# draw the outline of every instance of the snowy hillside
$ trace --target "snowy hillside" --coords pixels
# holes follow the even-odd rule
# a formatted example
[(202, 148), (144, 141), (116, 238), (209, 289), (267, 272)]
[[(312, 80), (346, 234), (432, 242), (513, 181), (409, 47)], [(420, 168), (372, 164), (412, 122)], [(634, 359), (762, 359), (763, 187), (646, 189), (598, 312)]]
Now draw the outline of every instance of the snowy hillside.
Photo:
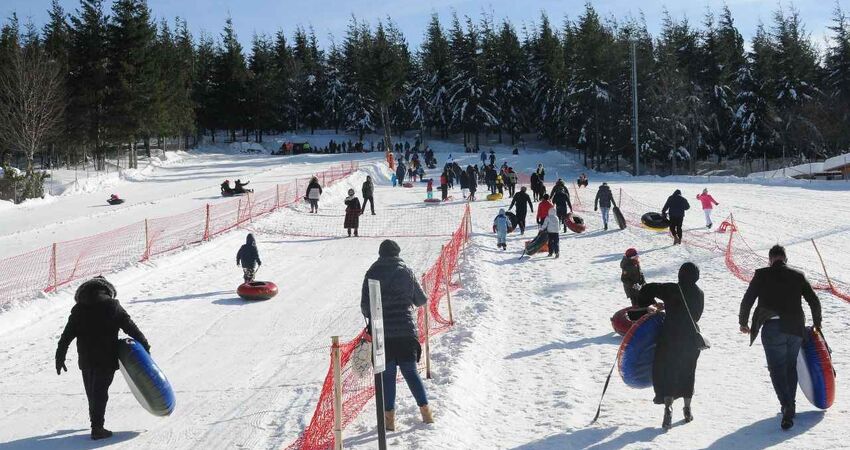
[[(792, 431), (780, 432), (778, 410), (759, 341), (749, 348), (747, 337), (738, 333), (737, 312), (746, 284), (729, 272), (722, 252), (686, 244), (689, 238), (724, 246), (729, 236), (705, 229), (695, 195), (707, 186), (720, 205), (714, 212), (715, 225), (732, 213), (746, 242), (761, 256), (777, 241), (787, 246), (790, 262), (819, 275), (822, 269), (809, 239), (816, 239), (831, 277), (850, 282), (850, 209), (850, 184), (751, 184), (741, 180), (638, 178), (592, 174), (563, 153), (531, 150), (512, 156), (507, 148), (497, 148), (497, 166), (505, 160), (518, 171), (528, 173), (539, 163), (546, 165), (548, 185), (558, 175), (571, 183), (580, 172), (589, 173), (590, 187), (579, 191), (581, 216), (589, 223), (587, 233), (562, 235), (560, 260), (540, 255), (519, 259), (526, 236), (508, 235), (508, 251), (497, 250), (490, 225), (499, 208), (507, 208), (509, 200), (472, 202), (472, 244), (460, 258), (459, 290), (452, 294), (456, 325), (433, 341), (433, 379), (425, 381), (437, 423), (425, 426), (403, 381), (398, 385), (397, 431), (388, 434), (392, 449), (517, 449), (846, 448), (850, 411), (843, 375), (850, 371), (850, 304), (820, 290), (825, 325), (839, 379), (836, 403), (826, 412), (817, 411), (798, 393), (798, 421)], [(213, 151), (187, 154), (144, 175), (102, 188), (54, 198), (50, 203), (4, 209), (0, 217), (0, 257), (15, 255), (53, 242), (110, 230), (141, 219), (176, 214), (219, 199), (218, 184), (225, 179), (246, 178), (258, 189), (315, 173), (332, 164), (357, 159), (361, 170), (325, 191), (318, 216), (307, 215), (302, 204), (276, 211), (219, 238), (105, 275), (117, 286), (119, 299), (151, 342), (152, 354), (177, 391), (177, 410), (168, 418), (153, 417), (140, 407), (119, 375), (112, 387), (105, 425), (117, 434), (96, 447), (123, 449), (280, 449), (294, 441), (309, 423), (328, 367), (330, 336), (351, 339), (364, 325), (359, 309), (360, 283), (384, 236), (396, 236), (404, 258), (418, 275), (431, 265), (459, 219), (464, 205), (457, 185), (448, 204), (424, 206), (424, 183), (409, 189), (391, 187), (383, 158), (377, 154), (307, 155), (284, 157)], [(619, 259), (626, 248), (637, 247), (648, 281), (672, 281), (681, 262), (694, 261), (701, 269), (707, 307), (700, 325), (714, 346), (699, 358), (693, 424), (681, 423), (681, 403), (675, 404), (673, 429), (665, 434), (660, 428), (662, 408), (652, 404), (652, 391), (627, 388), (615, 373), (597, 424), (589, 425), (621, 339), (611, 329), (610, 315), (628, 304), (619, 281)], [(90, 449), (85, 395), (71, 346), (67, 372), (57, 377), (52, 366), (55, 347), (74, 299), (72, 285), (0, 315), (0, 449)], [(604, 232), (591, 203), (600, 182), (610, 183), (616, 199), (623, 188), (623, 208), (643, 208), (629, 198), (660, 210), (667, 196), (680, 188), (692, 205), (684, 224), (686, 245), (672, 247), (669, 235), (635, 227)], [(247, 232), (255, 233), (263, 263), (257, 278), (276, 282), (282, 292), (269, 302), (249, 303), (239, 300), (234, 291), (242, 276), (233, 259)], [(362, 238), (343, 238), (342, 201), (349, 186), (358, 191), (366, 174), (376, 180), (376, 215), (361, 216)], [(344, 432), (346, 449), (375, 449), (373, 401)], [(463, 165), (481, 161), (455, 144), (433, 142), (440, 165), (451, 155)], [(116, 189), (128, 202), (106, 209), (104, 199)]]

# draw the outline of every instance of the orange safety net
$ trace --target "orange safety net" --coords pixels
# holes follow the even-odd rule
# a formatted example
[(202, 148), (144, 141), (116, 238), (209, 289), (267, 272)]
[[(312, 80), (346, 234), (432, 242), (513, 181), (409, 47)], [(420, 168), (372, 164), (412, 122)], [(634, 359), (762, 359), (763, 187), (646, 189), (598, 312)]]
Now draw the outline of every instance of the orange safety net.
[[(267, 190), (238, 197), (172, 216), (141, 221), (117, 229), (87, 237), (57, 243), (22, 254), (0, 260), (0, 311), (13, 302), (31, 298), (41, 291), (49, 292), (75, 280), (116, 270), (151, 257), (207, 240), (270, 212), (300, 201), (309, 181), (306, 177), (279, 185)], [(359, 166), (354, 161), (333, 166), (315, 175), (323, 186), (328, 186), (356, 171)]]
[[(432, 336), (445, 331), (451, 327), (452, 321), (446, 316), (448, 309), (447, 303), (442, 301), (446, 294), (458, 286), (451, 283), (452, 276), (456, 272), (461, 251), (469, 240), (471, 221), (470, 209), (467, 203), (460, 222), (451, 238), (443, 247), (437, 259), (422, 278), (421, 284), (428, 297), (427, 310), (429, 314), (429, 327), (425, 327), (425, 308), (419, 308), (418, 325), (418, 335), (423, 347), (428, 336)], [(374, 386), (371, 372), (364, 375), (355, 372), (350, 362), (355, 349), (365, 336), (365, 330), (349, 341), (340, 344), (341, 366), (342, 404), (341, 418), (343, 429), (352, 422), (374, 396)], [(316, 408), (308, 425), (299, 438), (287, 447), (287, 450), (323, 450), (333, 448), (334, 442), (334, 393), (333, 363), (331, 360), (322, 388)]]

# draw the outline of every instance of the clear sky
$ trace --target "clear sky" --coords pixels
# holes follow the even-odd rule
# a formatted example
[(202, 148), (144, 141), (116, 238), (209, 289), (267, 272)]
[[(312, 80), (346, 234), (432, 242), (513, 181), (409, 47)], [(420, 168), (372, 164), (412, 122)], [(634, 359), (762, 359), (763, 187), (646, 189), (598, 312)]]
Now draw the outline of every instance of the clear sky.
[[(483, 11), (489, 11), (497, 21), (507, 17), (518, 29), (524, 24), (531, 25), (537, 21), (542, 10), (546, 12), (553, 23), (560, 26), (564, 18), (577, 18), (584, 8), (584, 0), (437, 0), (425, 1), (403, 0), (149, 0), (149, 5), (157, 18), (180, 16), (187, 20), (194, 35), (203, 30), (218, 36), (228, 14), (232, 17), (241, 42), (248, 48), (252, 36), (255, 32), (272, 34), (282, 28), (289, 37), (296, 25), (313, 26), (323, 46), (329, 44), (332, 36), (341, 41), (352, 14), (363, 20), (373, 22), (391, 16), (413, 46), (418, 47), (431, 14), (437, 12), (446, 27), (449, 23), (452, 11), (478, 19)], [(591, 2), (602, 17), (613, 16), (619, 19), (644, 12), (650, 31), (654, 34), (659, 30), (662, 12), (665, 6), (676, 19), (685, 16), (696, 25), (700, 23), (707, 8), (720, 9), (724, 3), (728, 4), (738, 27), (745, 39), (749, 40), (760, 20), (770, 25), (773, 12), (781, 5), (787, 9), (793, 3), (770, 0), (611, 0), (597, 0)], [(797, 0), (793, 4), (799, 11), (804, 24), (818, 45), (822, 45), (836, 0)], [(22, 22), (29, 18), (40, 27), (47, 19), (51, 0), (0, 0), (0, 16), (5, 19), (16, 11)], [(79, 6), (79, 0), (59, 0), (68, 13)], [(838, 0), (843, 9), (850, 12), (850, 0)]]

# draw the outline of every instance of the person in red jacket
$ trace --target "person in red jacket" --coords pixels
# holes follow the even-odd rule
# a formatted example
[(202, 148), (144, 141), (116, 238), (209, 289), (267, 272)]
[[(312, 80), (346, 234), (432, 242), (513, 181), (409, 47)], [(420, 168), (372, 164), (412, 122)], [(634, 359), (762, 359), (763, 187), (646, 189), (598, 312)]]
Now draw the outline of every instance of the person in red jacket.
[(441, 197), (442, 201), (446, 201), (448, 196), (448, 172), (444, 170), (440, 177), (440, 183)]
[(549, 199), (549, 194), (543, 194), (542, 199), (538, 205), (537, 220), (537, 224), (542, 224), (546, 218), (550, 209), (553, 208), (553, 205)]
[(705, 215), (706, 224), (706, 228), (710, 229), (713, 225), (711, 218), (711, 216), (713, 205), (720, 205), (708, 192), (706, 187), (696, 198), (700, 201)]

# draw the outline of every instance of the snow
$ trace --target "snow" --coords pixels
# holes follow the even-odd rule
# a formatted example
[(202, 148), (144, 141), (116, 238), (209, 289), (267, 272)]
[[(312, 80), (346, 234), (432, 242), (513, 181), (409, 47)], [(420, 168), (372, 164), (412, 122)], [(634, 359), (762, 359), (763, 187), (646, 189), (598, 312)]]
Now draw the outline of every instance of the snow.
[[(849, 281), (850, 209), (850, 183), (751, 180), (733, 177), (632, 177), (625, 174), (599, 174), (580, 167), (574, 157), (553, 151), (520, 148), (520, 155), (511, 155), (512, 145), (493, 146), (498, 159), (525, 173), (544, 162), (549, 182), (561, 176), (570, 184), (581, 171), (589, 174), (590, 188), (579, 191), (588, 232), (561, 235), (562, 258), (555, 260), (540, 256), (518, 260), (526, 236), (509, 235), (507, 252), (498, 251), (490, 229), (494, 215), (510, 200), (473, 203), (473, 243), (461, 259), (460, 290), (452, 295), (456, 326), (433, 341), (433, 379), (425, 382), (437, 422), (427, 427), (419, 422), (415, 403), (403, 383), (398, 384), (397, 431), (388, 434), (390, 449), (757, 448), (844, 448), (850, 409), (840, 376), (835, 405), (825, 413), (816, 411), (798, 394), (798, 424), (789, 432), (779, 431), (777, 409), (759, 341), (750, 348), (746, 337), (737, 333), (737, 308), (746, 285), (729, 273), (721, 253), (671, 244), (668, 235), (637, 228), (603, 232), (599, 215), (591, 210), (596, 187), (603, 181), (657, 210), (674, 189), (682, 189), (692, 206), (684, 225), (687, 234), (706, 233), (722, 246), (728, 236), (705, 231), (695, 195), (706, 186), (720, 204), (714, 212), (715, 225), (732, 212), (746, 241), (761, 255), (777, 241), (787, 245), (790, 261), (816, 273), (821, 267), (808, 239), (816, 238), (831, 276)], [(294, 440), (310, 419), (328, 364), (330, 336), (352, 337), (364, 325), (358, 309), (361, 276), (377, 256), (378, 238), (292, 237), (281, 230), (310, 222), (298, 207), (263, 217), (217, 239), (106, 275), (117, 287), (120, 300), (151, 342), (153, 356), (177, 390), (178, 406), (172, 417), (155, 418), (139, 407), (120, 375), (112, 385), (106, 426), (119, 434), (101, 445), (114, 449), (281, 448)], [(51, 198), (50, 204), (0, 209), (0, 252), (5, 257), (62, 239), (105, 231), (145, 217), (170, 215), (216, 200), (221, 179), (243, 177), (259, 189), (314, 173), (330, 165), (356, 157), (362, 170), (324, 193), (320, 212), (339, 209), (345, 190), (370, 174), (376, 182), (377, 214), (398, 218), (397, 227), (417, 221), (425, 187), (391, 189), (382, 154), (302, 155), (287, 157), (240, 154), (219, 143), (113, 185)], [(637, 247), (649, 281), (672, 281), (681, 262), (694, 261), (700, 266), (707, 307), (700, 325), (714, 346), (699, 358), (693, 424), (681, 424), (681, 402), (674, 407), (674, 429), (660, 433), (661, 408), (651, 404), (652, 391), (628, 389), (614, 373), (598, 424), (589, 425), (620, 341), (610, 327), (609, 316), (627, 304), (619, 282), (619, 257), (627, 247)], [(89, 449), (85, 399), (72, 345), (66, 374), (54, 375), (52, 355), (74, 297), (72, 285), (0, 315), (0, 449)], [(263, 263), (257, 278), (276, 281), (282, 293), (268, 302), (244, 303), (233, 294), (241, 275), (232, 258), (248, 231), (256, 234)], [(850, 370), (848, 303), (822, 292), (824, 327), (839, 375)], [(433, 262), (446, 238), (398, 237), (404, 259), (420, 274)], [(345, 433), (345, 449), (375, 449), (374, 404), (370, 403)], [(463, 153), (462, 144), (430, 141), (439, 162), (451, 155), (462, 165), (480, 162), (478, 154)], [(118, 186), (127, 204), (103, 210), (104, 199)], [(312, 146), (350, 138), (326, 134), (309, 137)], [(289, 136), (269, 138), (268, 148)], [(804, 211), (817, 211), (816, 221)]]
[(850, 163), (850, 152), (827, 159), (823, 164), (823, 171), (839, 170), (847, 168)]

